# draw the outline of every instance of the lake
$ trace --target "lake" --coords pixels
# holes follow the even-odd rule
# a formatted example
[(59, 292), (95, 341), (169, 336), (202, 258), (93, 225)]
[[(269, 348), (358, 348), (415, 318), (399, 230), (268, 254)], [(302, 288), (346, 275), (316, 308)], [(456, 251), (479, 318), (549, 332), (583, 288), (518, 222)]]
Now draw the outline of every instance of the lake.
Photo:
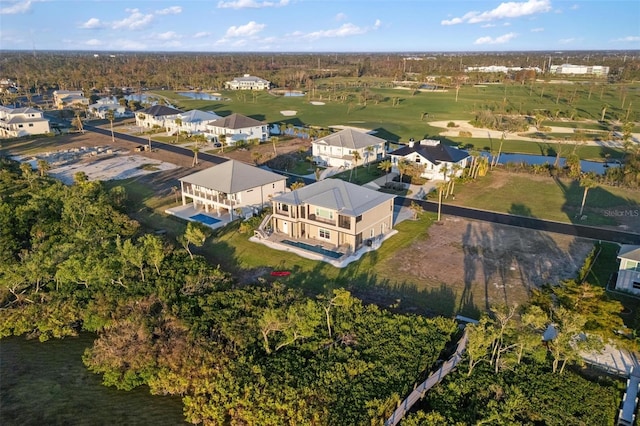
[[(524, 163), (530, 165), (541, 165), (546, 163), (552, 165), (555, 163), (556, 156), (548, 156), (528, 154), (506, 153), (500, 153), (499, 164), (512, 163)], [(620, 165), (619, 163), (609, 162), (609, 163), (581, 160), (581, 170), (584, 172), (593, 172), (597, 174), (604, 174), (608, 167), (615, 167)], [(559, 163), (561, 168), (565, 166), (565, 158), (561, 157)], [(488, 157), (491, 155), (487, 152), (483, 152), (481, 155)]]
[(183, 96), (188, 97), (192, 99), (199, 100), (209, 100), (220, 101), (225, 99), (221, 97), (202, 92), (177, 92), (177, 94)]
[(91, 346), (94, 336), (88, 333), (76, 338), (55, 339), (42, 343), (37, 340), (27, 340), (23, 337), (9, 337), (0, 340), (0, 421), (3, 426), (46, 425), (150, 425), (158, 426), (185, 424), (182, 412), (182, 400), (178, 397), (152, 396), (145, 386), (127, 392), (101, 386), (101, 376), (91, 373), (82, 363), (81, 356), (85, 349)]

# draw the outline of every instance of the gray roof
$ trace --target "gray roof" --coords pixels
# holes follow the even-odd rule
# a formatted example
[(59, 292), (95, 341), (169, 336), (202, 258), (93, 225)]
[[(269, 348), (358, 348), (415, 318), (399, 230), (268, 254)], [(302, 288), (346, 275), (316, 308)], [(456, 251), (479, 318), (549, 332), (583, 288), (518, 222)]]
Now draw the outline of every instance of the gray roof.
[(230, 160), (212, 167), (181, 178), (180, 181), (197, 185), (228, 194), (233, 194), (271, 183), (286, 180), (284, 176), (253, 166), (234, 160)]
[(249, 75), (245, 75), (241, 77), (236, 77), (232, 80), (235, 81), (243, 81), (262, 82), (268, 82), (267, 80), (254, 76)]
[(209, 111), (195, 110), (191, 110), (181, 114), (180, 117), (184, 123), (200, 122), (205, 121), (210, 121), (220, 119), (220, 116), (214, 113)]
[(244, 116), (240, 114), (234, 113), (234, 114), (214, 121), (209, 123), (210, 127), (211, 126), (229, 129), (239, 129), (255, 127), (264, 125), (259, 121), (249, 117)]
[(357, 185), (337, 179), (326, 179), (300, 188), (296, 190), (273, 198), (274, 201), (280, 202), (292, 205), (299, 205), (308, 204), (325, 208), (337, 211), (344, 215), (351, 216), (358, 216), (384, 202), (394, 199), (396, 195), (386, 194)]
[(640, 262), (640, 246), (634, 245), (622, 245), (620, 249), (618, 254), (618, 258), (622, 259), (626, 259)]
[(183, 111), (176, 109), (163, 105), (155, 105), (136, 112), (139, 114), (146, 114), (153, 117), (166, 116), (171, 115), (175, 115), (183, 113)]
[(424, 145), (416, 142), (412, 147), (407, 145), (392, 152), (390, 155), (403, 157), (414, 152), (418, 154), (429, 161), (434, 164), (438, 164), (442, 162), (456, 163), (464, 159), (469, 157), (468, 152), (440, 143), (436, 145)]
[(330, 146), (337, 146), (356, 150), (364, 148), (368, 146), (377, 145), (381, 143), (386, 143), (386, 140), (352, 129), (348, 128), (323, 138), (321, 138), (314, 142), (319, 144), (323, 143)]

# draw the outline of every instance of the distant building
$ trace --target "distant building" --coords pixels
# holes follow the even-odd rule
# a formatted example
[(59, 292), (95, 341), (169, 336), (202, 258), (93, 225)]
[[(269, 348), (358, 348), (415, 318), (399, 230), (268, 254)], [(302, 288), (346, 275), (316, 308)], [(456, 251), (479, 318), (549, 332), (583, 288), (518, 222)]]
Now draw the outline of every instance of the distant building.
[(106, 117), (107, 111), (113, 111), (115, 119), (116, 118), (133, 117), (133, 113), (125, 106), (120, 104), (118, 100), (114, 97), (108, 97), (99, 99), (95, 104), (89, 105), (88, 110), (89, 113), (98, 118), (105, 119)]
[(604, 76), (608, 75), (609, 71), (609, 67), (596, 65), (593, 66), (581, 65), (563, 64), (561, 65), (550, 65), (549, 73), (553, 74), (576, 75), (589, 75)]
[(84, 96), (82, 91), (77, 91), (57, 90), (53, 92), (54, 103), (57, 109), (62, 109), (68, 106), (78, 105), (83, 106), (89, 106), (89, 99)]
[(488, 66), (466, 67), (464, 72), (474, 72), (497, 73), (501, 73), (516, 72), (526, 70), (532, 70), (538, 73), (542, 72), (541, 68), (535, 67), (512, 67), (492, 65), (493, 66)]
[[(312, 153), (313, 161), (321, 165), (331, 167), (342, 167), (347, 169), (373, 161), (377, 161), (383, 159), (386, 154), (386, 140), (380, 138), (367, 133), (348, 128), (324, 137), (322, 137), (312, 142)], [(359, 160), (357, 162), (354, 155), (357, 152)]]
[(225, 88), (231, 90), (268, 90), (272, 84), (270, 82), (261, 78), (246, 74), (242, 77), (237, 77), (232, 80), (225, 83)]
[(235, 114), (206, 123), (206, 136), (210, 139), (216, 140), (220, 142), (219, 138), (220, 134), (225, 136), (225, 144), (230, 145), (234, 145), (239, 141), (248, 141), (255, 138), (261, 142), (267, 141), (269, 136), (268, 124), (262, 122), (249, 117), (234, 113)]
[(50, 133), (49, 121), (43, 117), (43, 112), (32, 108), (11, 108), (0, 106), (0, 136), (7, 138), (41, 134)]

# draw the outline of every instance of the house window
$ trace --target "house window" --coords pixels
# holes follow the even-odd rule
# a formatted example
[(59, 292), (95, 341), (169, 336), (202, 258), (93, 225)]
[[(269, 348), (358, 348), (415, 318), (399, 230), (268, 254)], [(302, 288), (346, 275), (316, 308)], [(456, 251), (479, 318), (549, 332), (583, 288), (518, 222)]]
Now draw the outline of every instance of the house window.
[(356, 217), (356, 223), (360, 222), (362, 219), (362, 215), (360, 215)]
[(330, 231), (326, 229), (320, 228), (318, 232), (319, 239), (320, 238), (329, 240), (330, 238)]
[(639, 271), (640, 273), (640, 262), (633, 261), (631, 260), (625, 259), (625, 264), (624, 269), (627, 270), (632, 270)]
[(331, 210), (324, 209), (317, 207), (315, 209), (315, 213), (317, 217), (321, 217), (321, 218), (333, 220), (334, 216), (333, 215), (334, 212)]
[(374, 236), (374, 230), (375, 229), (371, 228), (370, 233), (370, 237), (373, 238)]
[(18, 128), (23, 128), (23, 126), (24, 125), (20, 124), (19, 123)]
[(416, 163), (420, 163), (421, 161), (420, 157), (418, 156), (416, 156), (415, 161)]
[(29, 123), (29, 127), (33, 127), (34, 126), (33, 123)]
[(288, 212), (289, 208), (289, 205), (287, 204), (282, 204), (281, 202), (280, 206), (280, 210), (286, 212)]
[(639, 289), (640, 291), (640, 282), (636, 281), (633, 281), (632, 285), (634, 289)]

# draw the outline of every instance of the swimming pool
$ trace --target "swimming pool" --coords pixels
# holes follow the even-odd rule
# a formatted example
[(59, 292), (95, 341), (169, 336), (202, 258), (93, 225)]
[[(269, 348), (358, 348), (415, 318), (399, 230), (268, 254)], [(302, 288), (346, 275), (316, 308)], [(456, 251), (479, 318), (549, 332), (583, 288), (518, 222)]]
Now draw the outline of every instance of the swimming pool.
[(207, 225), (212, 225), (216, 223), (220, 222), (220, 220), (207, 215), (202, 213), (198, 214), (190, 217), (190, 219), (203, 223)]
[(326, 249), (319, 245), (314, 246), (312, 245), (297, 241), (283, 240), (282, 243), (313, 252), (326, 256), (336, 259), (341, 257), (345, 254), (342, 253)]

